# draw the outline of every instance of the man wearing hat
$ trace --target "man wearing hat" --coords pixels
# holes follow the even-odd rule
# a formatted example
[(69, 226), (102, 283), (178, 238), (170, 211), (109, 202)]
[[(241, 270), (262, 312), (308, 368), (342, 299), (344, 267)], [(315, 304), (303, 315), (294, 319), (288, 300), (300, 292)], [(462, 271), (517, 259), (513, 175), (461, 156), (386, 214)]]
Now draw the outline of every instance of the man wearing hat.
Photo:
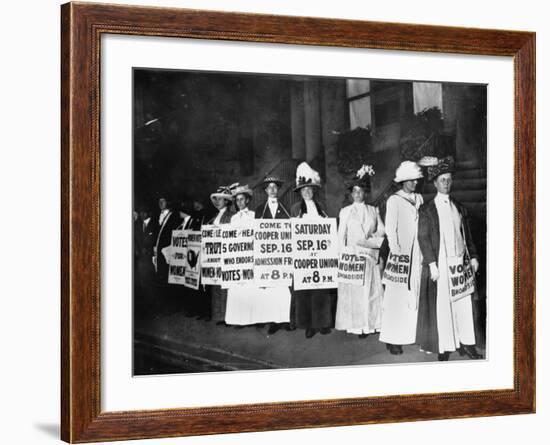
[[(422, 170), (416, 162), (406, 160), (401, 163), (396, 171), (394, 182), (399, 185), (399, 190), (388, 198), (386, 205), (385, 229), (390, 251), (382, 282), (385, 286), (382, 310), (380, 336), (379, 340), (386, 343), (387, 347), (391, 354), (398, 355), (403, 353), (402, 345), (415, 344), (418, 312), (418, 300), (420, 288), (421, 262), (422, 257), (418, 243), (418, 227), (419, 209), (423, 202), (422, 195), (415, 193), (418, 180), (423, 177)], [(395, 273), (396, 269), (400, 269), (400, 273)]]
[(454, 167), (454, 161), (451, 156), (439, 160), (436, 165), (428, 167), (428, 180), (433, 181), (437, 194), (433, 199), (420, 208), (418, 241), (423, 256), (417, 332), (417, 342), (423, 351), (437, 353), (439, 361), (447, 361), (451, 353), (457, 350), (461, 355), (466, 355), (472, 359), (483, 358), (476, 349), (471, 293), (458, 299), (451, 297), (448, 264), (454, 258), (468, 256), (474, 273), (478, 271), (479, 265), (476, 249), (473, 243), (468, 223), (468, 217), (465, 207), (450, 197)]
[(157, 279), (160, 284), (167, 284), (168, 276), (168, 266), (166, 259), (162, 253), (162, 249), (171, 245), (171, 239), (172, 231), (178, 228), (181, 223), (181, 219), (178, 212), (173, 211), (173, 203), (168, 194), (164, 193), (159, 196), (158, 204), (160, 212), (158, 218), (154, 221), (158, 223), (155, 235), (155, 242), (153, 250), (153, 262), (155, 266)]
[[(155, 222), (158, 223), (157, 229), (155, 235), (155, 241), (153, 249), (153, 263), (155, 267), (158, 290), (160, 294), (167, 298), (171, 296), (171, 291), (175, 290), (173, 286), (168, 284), (169, 264), (162, 250), (171, 245), (172, 231), (177, 229), (181, 223), (181, 219), (178, 212), (173, 210), (173, 202), (170, 196), (166, 193), (159, 195), (158, 203), (160, 212), (158, 218), (155, 218)], [(164, 307), (170, 312), (173, 308), (171, 307), (174, 302), (174, 300), (169, 303), (170, 307)], [(167, 304), (166, 300), (162, 303)]]

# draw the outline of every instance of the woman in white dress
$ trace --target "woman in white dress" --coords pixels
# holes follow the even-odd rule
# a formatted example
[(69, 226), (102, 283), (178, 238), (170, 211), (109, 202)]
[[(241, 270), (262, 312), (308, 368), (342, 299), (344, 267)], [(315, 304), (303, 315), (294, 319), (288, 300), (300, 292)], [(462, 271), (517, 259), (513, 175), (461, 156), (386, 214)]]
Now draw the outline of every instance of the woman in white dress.
[(381, 270), (378, 259), (379, 251), (384, 235), (384, 225), (376, 208), (365, 203), (365, 196), (370, 190), (370, 177), (375, 174), (372, 166), (363, 165), (356, 175), (352, 182), (348, 185), (353, 203), (340, 210), (338, 233), (340, 246), (350, 249), (353, 253), (364, 255), (366, 259), (365, 276), (363, 285), (339, 283), (335, 325), (336, 329), (346, 331), (364, 338), (380, 329), (380, 317), (383, 292), (381, 280)]
[[(389, 246), (390, 254), (389, 258), (395, 255), (408, 259), (408, 275), (405, 280), (392, 280), (384, 273), (383, 280), (385, 288), (382, 312), (381, 331), (379, 340), (386, 343), (391, 354), (398, 355), (403, 353), (402, 345), (415, 344), (418, 312), (418, 300), (420, 288), (420, 279), (422, 267), (422, 257), (418, 242), (418, 227), (419, 209), (424, 200), (420, 194), (414, 193), (419, 179), (423, 177), (421, 169), (414, 161), (403, 161), (397, 169), (394, 182), (400, 184), (401, 189), (388, 198), (386, 206), (385, 228)], [(392, 268), (389, 262), (386, 267)]]
[[(289, 324), (290, 304), (290, 292), (288, 287), (280, 288), (260, 288), (251, 284), (228, 288), (226, 315), (226, 324), (241, 326), (257, 324), (262, 325), (266, 323), (272, 323), (268, 330), (268, 334), (272, 335), (278, 330), (281, 323)], [(254, 227), (255, 212), (247, 209), (253, 193), (247, 185), (243, 186), (237, 184), (231, 189), (238, 212), (231, 217), (231, 224), (237, 227)]]
[[(225, 323), (229, 325), (236, 325), (237, 327), (256, 323), (254, 320), (254, 305), (257, 301), (258, 288), (252, 284), (245, 284), (228, 288)], [(249, 210), (248, 206), (253, 195), (252, 191), (247, 185), (241, 186), (238, 184), (234, 184), (231, 189), (237, 211), (231, 218), (230, 224), (239, 228), (252, 228), (254, 223), (255, 215), (254, 211)]]

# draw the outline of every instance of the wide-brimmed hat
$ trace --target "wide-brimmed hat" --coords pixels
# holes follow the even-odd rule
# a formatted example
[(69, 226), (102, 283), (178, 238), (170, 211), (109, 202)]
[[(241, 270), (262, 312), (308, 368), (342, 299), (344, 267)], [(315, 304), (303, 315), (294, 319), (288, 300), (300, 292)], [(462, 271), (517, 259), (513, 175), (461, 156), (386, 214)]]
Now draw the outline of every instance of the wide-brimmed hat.
[(423, 174), (421, 169), (417, 163), (412, 161), (403, 161), (396, 170), (394, 182), (399, 183), (406, 181), (414, 180), (422, 178)]
[(237, 183), (230, 186), (231, 193), (234, 199), (238, 194), (243, 194), (247, 195), (252, 198), (253, 196), (253, 191), (250, 189), (248, 185), (241, 185)]
[(263, 180), (262, 183), (263, 187), (264, 187), (271, 183), (274, 183), (280, 187), (283, 185), (284, 181), (277, 176), (275, 175), (266, 175)]
[(217, 198), (224, 198), (228, 200), (232, 200), (233, 197), (230, 188), (227, 186), (219, 186), (217, 190), (213, 193), (210, 195), (210, 199)]
[(363, 164), (359, 170), (355, 173), (354, 177), (346, 182), (346, 188), (351, 190), (356, 186), (360, 187), (366, 190), (367, 192), (370, 191), (371, 183), (371, 177), (375, 175), (375, 172), (372, 165)]
[(296, 186), (294, 191), (297, 191), (304, 187), (321, 187), (321, 179), (319, 173), (310, 167), (307, 162), (303, 162), (298, 165), (296, 172)]
[(438, 164), (428, 167), (428, 179), (430, 182), (442, 174), (447, 173), (453, 173), (455, 169), (455, 164), (454, 159), (451, 155), (446, 157), (438, 160)]

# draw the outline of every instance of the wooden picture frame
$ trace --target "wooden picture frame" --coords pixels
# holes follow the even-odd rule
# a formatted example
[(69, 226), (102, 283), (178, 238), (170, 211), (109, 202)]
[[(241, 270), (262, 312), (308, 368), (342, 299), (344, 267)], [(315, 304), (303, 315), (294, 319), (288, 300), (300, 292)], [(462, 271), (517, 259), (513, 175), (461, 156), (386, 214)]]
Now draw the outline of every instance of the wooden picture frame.
[[(524, 32), (281, 16), (97, 4), (69, 3), (61, 6), (61, 62), (62, 158), (61, 329), (62, 335), (61, 438), (70, 443), (315, 427), (527, 413), (535, 412), (535, 33)], [(100, 198), (100, 39), (103, 34), (119, 34), (284, 43), (346, 47), (506, 56), (513, 57), (515, 82), (514, 280), (514, 389), (306, 401), (198, 408), (119, 412), (102, 412), (100, 402)]]

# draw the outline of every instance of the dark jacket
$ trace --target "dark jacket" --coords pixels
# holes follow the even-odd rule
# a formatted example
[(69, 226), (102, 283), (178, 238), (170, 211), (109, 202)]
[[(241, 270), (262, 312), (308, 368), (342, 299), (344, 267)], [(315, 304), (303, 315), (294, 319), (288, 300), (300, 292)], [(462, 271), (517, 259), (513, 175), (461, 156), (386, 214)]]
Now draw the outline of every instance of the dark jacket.
[[(233, 213), (228, 207), (220, 219), (220, 224), (228, 224), (231, 222), (231, 218), (233, 215)], [(208, 224), (213, 224), (218, 214), (216, 212), (216, 215), (210, 219), (207, 223)]]
[[(429, 264), (433, 262), (438, 263), (440, 243), (440, 233), (438, 212), (433, 199), (420, 207), (419, 212), (418, 241), (423, 256), (422, 265), (421, 282), (418, 311), (416, 342), (422, 350), (439, 354), (439, 345), (437, 323), (437, 282), (431, 281)], [(478, 258), (477, 251), (473, 243), (469, 226), (468, 213), (465, 207), (451, 198), (451, 202), (455, 205), (462, 217), (463, 227), (463, 236), (471, 258)]]
[(168, 276), (168, 265), (165, 260), (164, 256), (161, 251), (165, 247), (171, 244), (172, 231), (177, 229), (181, 224), (182, 221), (177, 211), (171, 211), (160, 226), (157, 233), (155, 242), (157, 263), (157, 278), (161, 284), (167, 284)]
[[(292, 205), (290, 215), (291, 213), (291, 217), (300, 217), (307, 213), (307, 207), (305, 202), (303, 199), (298, 202)], [(317, 209), (318, 214), (322, 217), (326, 217), (328, 216), (321, 206), (318, 201), (314, 200), (314, 203)]]
[(258, 219), (290, 219), (290, 214), (280, 201), (278, 201), (278, 207), (276, 213), (276, 215), (272, 215), (267, 200), (255, 209), (255, 218)]
[[(317, 329), (330, 328), (334, 327), (334, 320), (336, 301), (336, 292), (332, 289), (316, 289), (302, 290), (298, 291), (293, 289), (291, 296), (291, 313), (290, 317), (292, 326), (304, 329)], [(307, 206), (303, 199), (291, 206), (291, 216), (300, 218), (307, 214)], [(326, 213), (317, 201), (314, 201), (318, 214), (322, 217), (327, 217)]]
[[(439, 219), (434, 199), (422, 205), (419, 210), (419, 216), (418, 239), (423, 258), (423, 265), (428, 265), (433, 262), (437, 263), (439, 254), (440, 233), (439, 226)], [(451, 198), (450, 200), (455, 206), (462, 217), (463, 225), (463, 234), (467, 248), (471, 258), (478, 258), (477, 251), (472, 241), (472, 237), (469, 226), (469, 218), (467, 210), (463, 205)]]

